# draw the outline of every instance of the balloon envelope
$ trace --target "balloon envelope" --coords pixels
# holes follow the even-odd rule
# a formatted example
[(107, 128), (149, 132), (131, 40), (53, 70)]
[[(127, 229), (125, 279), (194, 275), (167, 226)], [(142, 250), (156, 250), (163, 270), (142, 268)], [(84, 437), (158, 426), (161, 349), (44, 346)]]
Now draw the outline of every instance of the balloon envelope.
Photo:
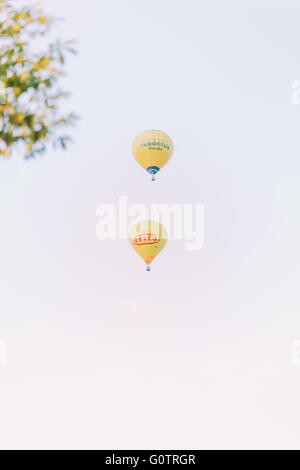
[(169, 161), (173, 154), (174, 149), (174, 145), (170, 137), (166, 134), (158, 130), (151, 130), (139, 134), (134, 141), (132, 147), (134, 156), (138, 163), (152, 175), (154, 175)]
[(129, 236), (130, 242), (135, 251), (140, 255), (148, 266), (153, 260), (162, 250), (165, 246), (167, 242), (168, 237), (167, 233), (165, 229), (160, 223), (148, 220), (149, 221), (143, 221), (136, 224), (131, 228)]

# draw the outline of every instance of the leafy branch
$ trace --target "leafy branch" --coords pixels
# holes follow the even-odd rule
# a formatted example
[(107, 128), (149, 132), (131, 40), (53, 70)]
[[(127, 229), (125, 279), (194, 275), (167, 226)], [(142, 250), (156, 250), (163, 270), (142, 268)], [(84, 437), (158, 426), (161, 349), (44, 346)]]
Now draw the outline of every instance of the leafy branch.
[(49, 142), (56, 146), (57, 144), (65, 149), (71, 138), (60, 134), (61, 129), (74, 123), (78, 117), (73, 113), (64, 115), (60, 113), (60, 106), (61, 100), (67, 97), (68, 93), (59, 89), (58, 85), (60, 77), (65, 74), (66, 54), (76, 54), (73, 41), (62, 42), (58, 40), (52, 44), (48, 45), (44, 51), (40, 52), (35, 51), (35, 39), (45, 35), (50, 32), (56, 20), (51, 16), (46, 16), (38, 6), (23, 7), (17, 10), (8, 0), (0, 0), (0, 34), (1, 38), (0, 55), (0, 155), (7, 157), (11, 156), (16, 147), (20, 148), (27, 158), (44, 153)]

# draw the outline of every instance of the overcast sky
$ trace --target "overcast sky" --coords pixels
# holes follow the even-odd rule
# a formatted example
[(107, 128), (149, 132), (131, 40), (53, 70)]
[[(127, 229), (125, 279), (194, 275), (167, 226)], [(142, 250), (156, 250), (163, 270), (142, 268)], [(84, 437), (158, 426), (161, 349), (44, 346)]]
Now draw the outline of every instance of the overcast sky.
[[(300, 106), (291, 104), (292, 81), (300, 79), (299, 1), (291, 1), (115, 0), (44, 0), (47, 11), (65, 19), (57, 33), (78, 40), (79, 56), (70, 60), (64, 86), (73, 93), (67, 105), (82, 117), (73, 133), (76, 142), (65, 152), (49, 150), (46, 156), (28, 162), (19, 157), (0, 161), (0, 339), (6, 350), (6, 365), (0, 365), (0, 448), (178, 448), (300, 448), (300, 347), (297, 361), (294, 342), (300, 339), (300, 303), (299, 296)], [(116, 204), (120, 195), (127, 195), (129, 204), (154, 202), (203, 204), (205, 209), (205, 245), (201, 251), (186, 251), (184, 242), (170, 240), (149, 273), (127, 241), (99, 241), (96, 236), (98, 206), (103, 203)], [(168, 132), (175, 144), (174, 157), (153, 182), (134, 160), (130, 143), (139, 132), (155, 128)]]

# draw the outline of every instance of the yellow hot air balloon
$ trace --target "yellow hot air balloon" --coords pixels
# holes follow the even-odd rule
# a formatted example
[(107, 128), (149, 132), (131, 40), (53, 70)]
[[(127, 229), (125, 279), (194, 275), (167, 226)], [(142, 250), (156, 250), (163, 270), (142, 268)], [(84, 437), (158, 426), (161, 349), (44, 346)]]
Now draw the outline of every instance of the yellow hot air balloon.
[(174, 149), (174, 145), (170, 137), (166, 134), (158, 130), (151, 130), (139, 134), (134, 141), (132, 147), (134, 156), (138, 163), (152, 175), (152, 179), (154, 182), (156, 173), (169, 161), (173, 154)]
[(147, 220), (149, 221), (143, 221), (136, 224), (131, 228), (129, 236), (130, 242), (135, 251), (142, 257), (145, 262), (147, 266), (147, 271), (150, 271), (150, 265), (153, 260), (162, 250), (165, 246), (167, 242), (168, 237), (167, 233), (165, 229), (160, 223), (153, 221)]

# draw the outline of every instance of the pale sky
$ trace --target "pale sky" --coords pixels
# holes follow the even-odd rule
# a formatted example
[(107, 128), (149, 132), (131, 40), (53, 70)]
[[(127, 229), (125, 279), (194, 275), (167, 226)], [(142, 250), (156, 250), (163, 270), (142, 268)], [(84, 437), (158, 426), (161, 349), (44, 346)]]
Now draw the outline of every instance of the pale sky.
[[(65, 19), (57, 33), (78, 40), (79, 56), (70, 60), (64, 86), (73, 93), (67, 105), (82, 117), (73, 133), (75, 142), (66, 153), (50, 150), (45, 157), (26, 162), (19, 157), (0, 161), (0, 342), (6, 346), (6, 365), (0, 365), (0, 448), (161, 449), (300, 448), (300, 351), (295, 357), (294, 342), (300, 340), (300, 302), (299, 298), (300, 106), (291, 104), (292, 82), (300, 78), (299, 1), (125, 0), (44, 0), (47, 11)], [(184, 203), (205, 205), (205, 245), (201, 251), (187, 252), (183, 241), (170, 240), (149, 274), (127, 241), (101, 241), (96, 238), (97, 208), (101, 203), (117, 203), (119, 195), (127, 195), (129, 203)], [(154, 183), (134, 160), (130, 143), (139, 132), (155, 128), (167, 132), (175, 142), (175, 155)]]

